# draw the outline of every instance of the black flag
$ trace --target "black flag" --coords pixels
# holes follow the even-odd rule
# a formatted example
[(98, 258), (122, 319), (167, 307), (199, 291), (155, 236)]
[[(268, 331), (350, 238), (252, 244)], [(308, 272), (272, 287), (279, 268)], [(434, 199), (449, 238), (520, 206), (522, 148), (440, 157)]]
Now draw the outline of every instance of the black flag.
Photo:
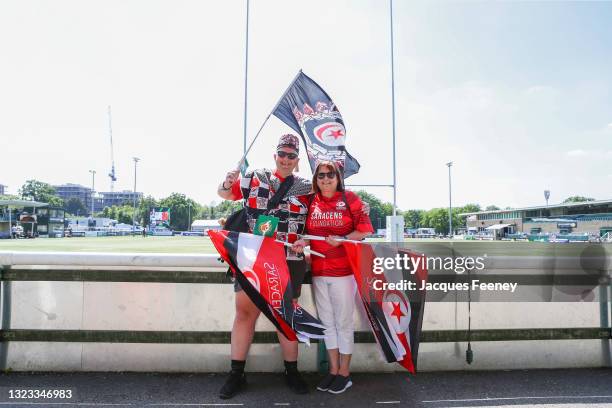
[(317, 83), (300, 71), (298, 75), (285, 94), (273, 113), (277, 117), (301, 135), (306, 147), (311, 170), (314, 172), (317, 162), (321, 160), (330, 160), (336, 162), (342, 170), (345, 178), (357, 173), (360, 167), (359, 163), (345, 149), (346, 132), (342, 116), (329, 96)]

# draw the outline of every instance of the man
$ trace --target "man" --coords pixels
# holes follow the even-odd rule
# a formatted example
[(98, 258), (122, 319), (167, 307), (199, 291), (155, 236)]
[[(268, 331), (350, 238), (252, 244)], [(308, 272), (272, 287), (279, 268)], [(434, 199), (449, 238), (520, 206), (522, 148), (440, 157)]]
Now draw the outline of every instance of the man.
[[(279, 218), (276, 238), (292, 244), (297, 239), (297, 235), (303, 233), (308, 207), (308, 200), (306, 196), (312, 191), (311, 181), (292, 174), (299, 163), (299, 139), (296, 135), (287, 134), (280, 137), (275, 156), (275, 170), (258, 169), (248, 173), (240, 180), (238, 169), (228, 173), (218, 189), (218, 193), (221, 198), (229, 200), (245, 200), (249, 230), (252, 231), (258, 216), (262, 214), (275, 216)], [(255, 330), (255, 324), (260, 312), (236, 281), (234, 284), (236, 312), (231, 337), (231, 371), (219, 394), (220, 398), (225, 399), (231, 398), (247, 385), (244, 370), (246, 360)], [(278, 337), (284, 360), (286, 381), (291, 390), (298, 394), (304, 394), (309, 391), (297, 368), (298, 350), (298, 341), (290, 341), (278, 332)], [(289, 267), (295, 297), (298, 298), (305, 272), (305, 261), (287, 247), (287, 263)], [(292, 175), (293, 183), (278, 205), (274, 208), (268, 209), (268, 202), (279, 188), (282, 182)]]

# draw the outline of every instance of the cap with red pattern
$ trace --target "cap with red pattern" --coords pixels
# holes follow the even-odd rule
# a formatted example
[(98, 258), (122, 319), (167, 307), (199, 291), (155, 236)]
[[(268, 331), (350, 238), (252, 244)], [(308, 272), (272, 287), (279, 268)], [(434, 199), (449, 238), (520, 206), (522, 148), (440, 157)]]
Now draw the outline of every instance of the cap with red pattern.
[(282, 147), (287, 147), (291, 148), (295, 150), (299, 153), (299, 138), (296, 136), (292, 134), (286, 134), (282, 136), (281, 136), (278, 143), (277, 148), (278, 149)]

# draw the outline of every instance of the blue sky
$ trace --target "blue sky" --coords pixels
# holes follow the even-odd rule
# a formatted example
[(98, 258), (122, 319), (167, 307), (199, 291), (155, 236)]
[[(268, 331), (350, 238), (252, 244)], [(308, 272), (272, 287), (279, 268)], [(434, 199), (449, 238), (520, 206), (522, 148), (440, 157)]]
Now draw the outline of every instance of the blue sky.
[[(159, 198), (178, 190), (205, 204), (215, 199), (215, 185), (240, 157), (243, 127), (245, 1), (56, 1), (3, 2), (0, 6), (0, 140), (1, 144), (0, 180), (13, 194), (26, 179), (34, 178), (52, 183), (92, 184), (89, 169), (97, 170), (96, 190), (109, 190), (110, 153), (108, 149), (106, 107), (112, 105), (118, 191), (133, 188), (132, 156), (139, 156), (138, 189)], [(543, 203), (543, 189), (551, 189), (551, 203), (576, 194), (603, 199), (612, 198), (612, 24), (612, 2), (422, 2), (394, 0), (398, 182), (398, 205), (401, 209), (446, 206), (448, 202), (446, 161), (453, 160), (453, 205), (472, 202), (502, 206), (529, 206)], [(251, 138), (300, 67), (324, 87), (342, 111), (348, 130), (347, 148), (362, 163), (362, 171), (348, 181), (355, 184), (391, 182), (391, 130), (388, 1), (311, 1), (251, 0), (248, 131)], [(248, 157), (254, 166), (270, 166), (276, 138), (289, 129), (273, 117)], [(391, 190), (372, 187), (370, 191), (390, 201)], [(302, 175), (310, 176), (303, 157)]]

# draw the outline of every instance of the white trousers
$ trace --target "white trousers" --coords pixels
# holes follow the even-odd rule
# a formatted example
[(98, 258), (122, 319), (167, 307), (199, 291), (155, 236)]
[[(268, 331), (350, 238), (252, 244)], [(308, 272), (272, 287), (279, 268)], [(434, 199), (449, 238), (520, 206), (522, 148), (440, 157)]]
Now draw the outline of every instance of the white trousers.
[(353, 318), (355, 303), (356, 283), (354, 277), (352, 275), (343, 277), (313, 277), (314, 295), (318, 316), (325, 328), (325, 343), (327, 349), (339, 349), (340, 354), (352, 354), (354, 346), (354, 322)]

